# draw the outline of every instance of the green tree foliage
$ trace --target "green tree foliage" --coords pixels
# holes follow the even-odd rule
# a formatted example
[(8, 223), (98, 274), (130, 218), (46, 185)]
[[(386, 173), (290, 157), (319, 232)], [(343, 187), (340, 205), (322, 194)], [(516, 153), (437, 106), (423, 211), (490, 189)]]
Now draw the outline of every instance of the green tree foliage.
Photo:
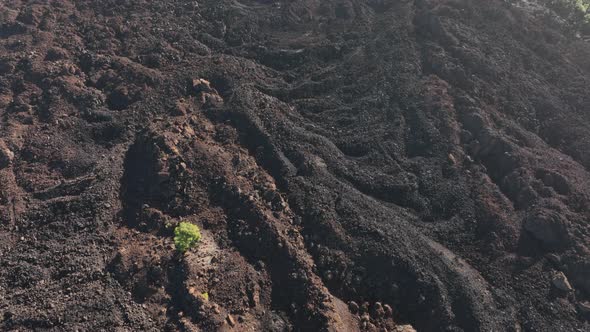
[(199, 243), (201, 239), (201, 235), (199, 227), (195, 225), (188, 222), (182, 222), (174, 229), (174, 242), (177, 250), (181, 252), (185, 252), (191, 248), (195, 247)]
[(548, 8), (554, 10), (556, 14), (563, 18), (574, 32), (586, 35), (590, 35), (590, 0), (543, 0), (546, 4)]

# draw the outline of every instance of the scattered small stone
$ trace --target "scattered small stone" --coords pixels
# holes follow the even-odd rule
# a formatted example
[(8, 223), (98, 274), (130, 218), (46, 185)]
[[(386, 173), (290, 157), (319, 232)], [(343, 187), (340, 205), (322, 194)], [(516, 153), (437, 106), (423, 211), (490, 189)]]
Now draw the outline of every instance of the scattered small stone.
[(261, 270), (264, 269), (265, 269), (265, 264), (262, 260), (258, 260), (260, 261), (257, 261), (257, 268)]
[(562, 291), (569, 292), (573, 290), (573, 289), (567, 278), (563, 272), (559, 272), (553, 277), (552, 282), (553, 286)]
[(361, 316), (361, 320), (362, 322), (366, 322), (370, 321), (370, 315), (367, 313), (366, 313)]
[(426, 300), (425, 296), (424, 295), (420, 295), (418, 299), (418, 303), (421, 304), (425, 302)]
[(354, 314), (358, 313), (359, 309), (359, 307), (357, 303), (353, 301), (350, 301), (348, 305), (349, 305), (349, 310)]
[(391, 291), (395, 294), (397, 294), (399, 290), (399, 286), (397, 284), (393, 283), (391, 286)]

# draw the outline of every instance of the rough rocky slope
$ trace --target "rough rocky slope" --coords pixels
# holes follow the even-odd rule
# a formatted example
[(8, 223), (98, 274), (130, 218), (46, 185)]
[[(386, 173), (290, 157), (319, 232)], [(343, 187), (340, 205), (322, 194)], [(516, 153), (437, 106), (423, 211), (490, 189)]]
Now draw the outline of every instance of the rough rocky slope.
[[(408, 331), (410, 324), (419, 331), (586, 331), (590, 329), (590, 44), (564, 33), (558, 24), (524, 6), (511, 5), (499, 0), (158, 0), (2, 0), (0, 12), (0, 331), (75, 331)], [(203, 231), (202, 245), (183, 256), (175, 252), (172, 239), (173, 227), (183, 219), (199, 225)]]

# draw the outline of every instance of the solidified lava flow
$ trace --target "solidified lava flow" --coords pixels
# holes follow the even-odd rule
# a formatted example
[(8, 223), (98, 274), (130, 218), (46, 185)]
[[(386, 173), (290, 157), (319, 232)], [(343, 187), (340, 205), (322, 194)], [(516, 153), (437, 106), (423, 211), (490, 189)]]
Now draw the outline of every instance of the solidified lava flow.
[[(590, 43), (569, 30), (538, 1), (453, 0), (0, 0), (0, 331), (590, 331)], [(183, 221), (200, 227), (199, 244), (183, 253), (175, 248), (175, 229)]]

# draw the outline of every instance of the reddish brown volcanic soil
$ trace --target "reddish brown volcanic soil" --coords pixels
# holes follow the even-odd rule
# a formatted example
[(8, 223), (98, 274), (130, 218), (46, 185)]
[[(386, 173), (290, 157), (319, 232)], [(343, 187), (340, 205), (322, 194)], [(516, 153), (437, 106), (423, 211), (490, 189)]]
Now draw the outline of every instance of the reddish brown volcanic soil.
[[(590, 331), (590, 45), (560, 29), (559, 22), (499, 0), (59, 0), (0, 0), (0, 331), (410, 331), (409, 323), (419, 331)], [(174, 250), (173, 229), (181, 220), (196, 223), (204, 232), (201, 245), (183, 255)]]

